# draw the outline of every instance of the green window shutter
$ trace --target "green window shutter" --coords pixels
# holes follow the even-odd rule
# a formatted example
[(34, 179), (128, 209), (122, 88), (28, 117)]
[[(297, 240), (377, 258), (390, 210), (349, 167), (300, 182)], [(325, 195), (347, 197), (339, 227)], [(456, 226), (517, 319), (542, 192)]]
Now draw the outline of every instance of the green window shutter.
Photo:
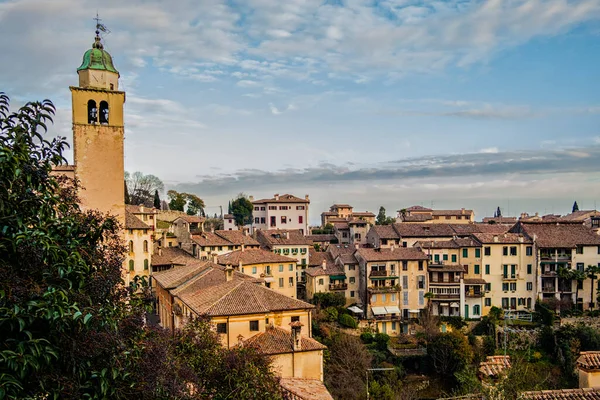
[(490, 272), (490, 265), (485, 265), (485, 274), (488, 274), (489, 276)]
[(474, 265), (474, 274), (480, 274), (480, 266), (478, 265)]
[(464, 258), (468, 258), (468, 249), (466, 248), (462, 250), (462, 257)]
[(149, 266), (149, 264), (148, 259), (145, 259), (144, 262), (144, 270), (148, 270)]
[(475, 250), (475, 256), (476, 258), (480, 258), (481, 256), (481, 249), (477, 248)]
[(446, 254), (443, 255), (443, 260), (446, 261), (448, 260), (448, 255)]
[(457, 256), (458, 255), (455, 254), (451, 255), (451, 259), (453, 263), (456, 263), (457, 261)]
[(134, 260), (130, 260), (129, 263), (129, 271), (134, 271)]

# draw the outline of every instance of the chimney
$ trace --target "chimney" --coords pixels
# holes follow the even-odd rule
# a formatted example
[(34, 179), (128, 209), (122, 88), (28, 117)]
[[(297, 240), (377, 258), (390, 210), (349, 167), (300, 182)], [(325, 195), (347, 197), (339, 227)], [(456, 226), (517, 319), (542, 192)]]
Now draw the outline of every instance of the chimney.
[(214, 230), (214, 226), (211, 226), (211, 233), (214, 233), (215, 229)]
[(218, 264), (218, 257), (217, 253), (212, 253), (212, 261), (214, 264)]
[(500, 241), (499, 240), (498, 236), (496, 235), (493, 236), (493, 241), (496, 242)]
[(233, 280), (233, 271), (234, 271), (231, 265), (227, 265), (225, 269), (226, 279), (228, 282), (232, 280)]
[(251, 195), (248, 197), (250, 202), (253, 202), (254, 200), (254, 196)]
[(277, 201), (279, 200), (279, 194), (274, 194), (274, 200)]
[(243, 266), (243, 264), (241, 260), (238, 262), (238, 270), (241, 271)]
[(241, 245), (241, 251), (244, 251), (245, 249), (245, 245), (243, 242)]
[(465, 214), (465, 208), (461, 208), (461, 214)]
[(305, 196), (305, 200), (309, 201), (309, 196), (307, 193)]
[(301, 341), (301, 330), (303, 325), (300, 321), (290, 322), (292, 341), (293, 347), (293, 351), (300, 351), (302, 350)]
[(327, 261), (324, 259), (322, 262), (322, 269), (325, 270), (326, 270), (327, 266)]
[(144, 213), (144, 207), (142, 203), (139, 207), (141, 213)]
[(285, 237), (288, 241), (289, 239), (289, 231), (285, 231), (284, 234)]
[(393, 242), (390, 247), (390, 250), (393, 251), (395, 250), (395, 245)]
[(355, 248), (357, 251), (360, 247), (360, 244), (359, 243), (355, 243)]
[(158, 250), (158, 255), (161, 256), (162, 254), (162, 247), (159, 247)]

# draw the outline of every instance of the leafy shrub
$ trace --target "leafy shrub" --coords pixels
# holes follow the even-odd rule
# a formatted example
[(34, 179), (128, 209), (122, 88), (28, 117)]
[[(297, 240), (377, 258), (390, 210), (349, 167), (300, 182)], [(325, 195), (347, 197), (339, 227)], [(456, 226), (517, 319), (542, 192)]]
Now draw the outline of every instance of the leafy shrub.
[(363, 332), (360, 336), (361, 341), (365, 344), (369, 344), (373, 342), (374, 341), (374, 337), (372, 333), (368, 332)]
[(356, 329), (358, 325), (355, 319), (351, 316), (347, 314), (340, 314), (339, 317), (338, 322), (343, 326), (350, 328)]
[(384, 333), (376, 333), (374, 337), (374, 342), (376, 343), (376, 347), (380, 350), (386, 350), (387, 348), (388, 343), (390, 340), (390, 336)]
[(334, 322), (338, 320), (338, 310), (334, 307), (327, 307), (324, 311), (325, 311), (325, 313), (327, 321), (332, 322)]
[(315, 293), (312, 300), (312, 303), (323, 308), (332, 307), (344, 307), (346, 302), (345, 295), (341, 293)]

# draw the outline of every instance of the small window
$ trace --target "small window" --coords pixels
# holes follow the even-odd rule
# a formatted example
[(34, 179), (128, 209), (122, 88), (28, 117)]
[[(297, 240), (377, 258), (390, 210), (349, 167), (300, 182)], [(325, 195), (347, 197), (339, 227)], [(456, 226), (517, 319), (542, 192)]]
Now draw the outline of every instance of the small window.
[(279, 265), (279, 272), (283, 272), (284, 268), (284, 266), (283, 265)]
[(292, 316), (291, 318), (291, 322), (298, 322), (300, 321), (300, 317), (298, 316)]
[(531, 291), (533, 288), (532, 282), (527, 282), (526, 286), (528, 291)]
[(278, 283), (279, 283), (279, 287), (282, 288), (284, 287), (284, 278), (279, 278)]
[(491, 290), (491, 283), (487, 283), (486, 282), (485, 287), (486, 292), (490, 292)]
[(252, 267), (252, 274), (256, 274), (257, 272), (257, 267)]
[(443, 254), (443, 260), (446, 261), (448, 260), (448, 254)]
[(144, 240), (143, 246), (144, 252), (148, 252), (148, 241), (146, 240)]
[(294, 266), (293, 264), (289, 264), (289, 270), (290, 272), (294, 271)]
[(515, 246), (511, 246), (510, 249), (510, 255), (512, 256), (516, 256), (517, 254), (517, 247)]
[(480, 258), (481, 256), (481, 250), (480, 248), (476, 248), (475, 251), (475, 256), (476, 258)]
[(462, 257), (464, 258), (468, 258), (468, 249), (466, 248), (464, 249), (462, 249)]
[(527, 267), (527, 274), (532, 274), (532, 264), (528, 264)]
[(526, 249), (526, 256), (532, 256), (533, 252), (532, 251), (532, 246), (527, 246)]
[(252, 332), (260, 331), (259, 330), (259, 321), (257, 320), (253, 320), (249, 322), (250, 330)]
[(502, 282), (502, 289), (503, 291), (507, 291), (509, 290), (509, 286), (508, 283), (504, 282), (503, 284)]
[(478, 265), (474, 265), (474, 274), (478, 275), (479, 273), (480, 275), (480, 266)]
[(508, 248), (509, 247), (505, 246), (503, 248), (503, 256), (508, 256)]
[(511, 284), (510, 282), (510, 290), (512, 291), (516, 291), (517, 284), (516, 282), (512, 282)]
[(145, 259), (144, 262), (144, 270), (148, 270), (149, 268), (149, 263), (148, 259)]
[(134, 260), (130, 260), (129, 263), (129, 271), (134, 271)]
[(226, 334), (227, 332), (227, 324), (225, 323), (217, 323), (217, 333), (222, 334)]
[(350, 277), (349, 279), (349, 283), (351, 283), (351, 284), (355, 283), (355, 277)]
[(418, 269), (419, 271), (423, 271), (424, 269), (424, 264), (422, 260), (419, 261)]
[(583, 246), (577, 246), (576, 249), (576, 254), (583, 254), (584, 251)]
[(129, 253), (133, 253), (134, 251), (134, 245), (133, 241), (130, 240), (129, 243)]
[(91, 124), (96, 124), (98, 121), (98, 111), (96, 103), (94, 100), (89, 100), (88, 103), (88, 123)]
[(490, 274), (490, 266), (491, 265), (487, 264), (485, 266), (485, 274), (488, 275)]
[(487, 246), (488, 247), (484, 247), (484, 255), (486, 256), (490, 256), (491, 254), (491, 247)]
[(289, 277), (288, 279), (288, 283), (289, 287), (293, 287), (294, 285), (294, 279), (293, 277)]
[(408, 261), (402, 261), (402, 269), (403, 271), (407, 271), (408, 269)]
[(109, 107), (107, 102), (105, 101), (101, 101), (100, 104), (100, 112), (99, 114), (100, 124), (107, 125), (109, 124)]
[(324, 283), (324, 279), (322, 278), (321, 277), (318, 281), (319, 286), (320, 285), (323, 285)]
[(485, 298), (485, 305), (486, 307), (490, 307), (491, 305), (491, 298)]
[(452, 254), (451, 257), (451, 261), (452, 263), (456, 263), (457, 261), (457, 256), (456, 254)]
[(353, 298), (355, 297), (355, 292), (354, 291), (350, 291), (350, 297)]

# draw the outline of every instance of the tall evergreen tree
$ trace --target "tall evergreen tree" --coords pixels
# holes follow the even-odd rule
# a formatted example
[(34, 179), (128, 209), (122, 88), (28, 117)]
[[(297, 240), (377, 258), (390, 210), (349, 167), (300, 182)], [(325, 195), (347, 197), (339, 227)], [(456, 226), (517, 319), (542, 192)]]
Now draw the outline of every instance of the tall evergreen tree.
[(579, 211), (579, 207), (577, 203), (577, 201), (575, 201), (572, 208), (572, 212), (574, 212)]
[(228, 214), (232, 214), (232, 210), (231, 199), (228, 204)]
[(498, 206), (497, 208), (495, 217), (499, 218), (503, 216), (502, 215), (500, 207)]
[(127, 185), (127, 183), (128, 182), (124, 181), (124, 200), (125, 204), (131, 204), (131, 202)]
[(153, 207), (160, 210), (161, 208), (161, 201), (159, 195), (158, 190), (155, 190), (154, 196)]

